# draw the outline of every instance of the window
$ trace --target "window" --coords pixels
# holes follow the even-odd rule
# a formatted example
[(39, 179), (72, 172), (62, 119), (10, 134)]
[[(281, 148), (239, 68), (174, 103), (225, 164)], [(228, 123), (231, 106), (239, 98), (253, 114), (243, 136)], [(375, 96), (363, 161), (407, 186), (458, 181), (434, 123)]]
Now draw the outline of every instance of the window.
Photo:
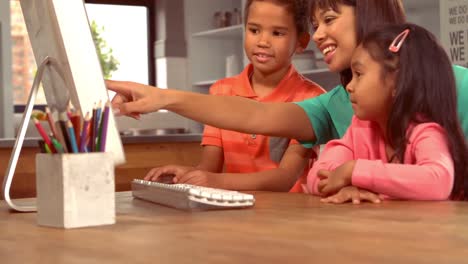
[[(106, 77), (118, 80), (126, 80), (155, 85), (154, 46), (155, 37), (155, 0), (84, 0), (90, 24), (94, 28), (93, 35), (99, 34), (101, 40), (101, 54), (107, 54), (115, 59), (111, 64), (118, 67)], [(10, 0), (11, 14), (12, 56), (12, 77), (15, 112), (23, 112), (27, 101), (37, 67), (35, 62), (21, 10), (19, 0)], [(46, 103), (44, 93), (39, 91), (36, 101), (36, 108), (43, 108)]]
[(112, 75), (112, 79), (125, 80), (129, 80), (154, 85), (155, 81), (154, 58), (153, 47), (155, 39), (155, 15), (154, 0), (85, 0), (88, 17), (91, 23), (94, 21), (99, 29), (103, 29), (102, 36), (112, 50), (112, 54), (119, 62), (118, 69)]
[[(37, 68), (28, 35), (25, 23), (23, 17), (19, 0), (10, 0), (11, 33), (12, 47), (12, 78), (13, 98), (16, 111), (16, 105), (22, 105), (26, 104), (33, 81), (34, 75)], [(45, 97), (43, 92), (39, 92), (36, 101), (39, 104), (45, 104)]]

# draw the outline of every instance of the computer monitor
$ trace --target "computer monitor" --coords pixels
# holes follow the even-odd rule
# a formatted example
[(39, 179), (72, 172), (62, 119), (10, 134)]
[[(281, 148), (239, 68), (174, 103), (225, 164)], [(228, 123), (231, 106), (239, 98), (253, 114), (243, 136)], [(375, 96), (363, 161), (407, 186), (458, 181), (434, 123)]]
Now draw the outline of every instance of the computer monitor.
[[(108, 101), (109, 99), (97, 53), (93, 40), (83, 0), (20, 0), (20, 2), (37, 65), (45, 65), (39, 68), (17, 138), (6, 174), (3, 186), (3, 193), (5, 200), (11, 208), (20, 211), (36, 211), (35, 206), (23, 206), (12, 202), (10, 197), (9, 192), (20, 151), (29, 119), (28, 115), (31, 111), (38, 85), (36, 81), (38, 76), (42, 76), (42, 82), (47, 103), (52, 111), (65, 112), (70, 103), (82, 114), (91, 113), (95, 103)], [(109, 118), (105, 151), (111, 153), (116, 165), (124, 163), (125, 159), (123, 148), (113, 114)]]
[[(59, 112), (65, 112), (70, 100), (75, 109), (80, 110), (81, 114), (91, 113), (95, 103), (109, 101), (108, 95), (98, 57), (90, 29), (84, 4), (82, 0), (21, 0), (20, 2), (36, 61), (38, 64), (48, 56), (55, 59), (59, 65), (61, 73), (56, 70), (57, 67), (49, 67), (45, 73), (42, 81), (48, 107)], [(124, 155), (119, 133), (112, 114), (110, 115), (106, 147), (106, 151), (112, 153), (116, 164), (124, 162)]]

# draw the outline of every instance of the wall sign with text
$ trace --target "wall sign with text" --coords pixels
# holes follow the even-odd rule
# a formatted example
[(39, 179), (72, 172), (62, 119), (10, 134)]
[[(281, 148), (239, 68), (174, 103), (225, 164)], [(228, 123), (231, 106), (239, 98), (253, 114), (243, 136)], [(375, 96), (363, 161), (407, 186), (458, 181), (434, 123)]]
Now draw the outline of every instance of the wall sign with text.
[(455, 64), (468, 67), (468, 0), (440, 0), (441, 37), (441, 40), (451, 60)]

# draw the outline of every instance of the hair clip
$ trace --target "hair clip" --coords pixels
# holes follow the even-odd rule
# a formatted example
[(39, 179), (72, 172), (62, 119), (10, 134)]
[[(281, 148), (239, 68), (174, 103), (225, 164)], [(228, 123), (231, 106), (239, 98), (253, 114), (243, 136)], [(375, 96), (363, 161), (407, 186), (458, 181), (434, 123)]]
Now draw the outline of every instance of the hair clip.
[[(406, 29), (397, 36), (395, 38), (391, 44), (390, 43), (389, 50), (392, 52), (397, 53), (400, 49), (403, 43), (408, 35), (410, 30), (408, 29)], [(398, 44), (397, 42), (398, 40)]]

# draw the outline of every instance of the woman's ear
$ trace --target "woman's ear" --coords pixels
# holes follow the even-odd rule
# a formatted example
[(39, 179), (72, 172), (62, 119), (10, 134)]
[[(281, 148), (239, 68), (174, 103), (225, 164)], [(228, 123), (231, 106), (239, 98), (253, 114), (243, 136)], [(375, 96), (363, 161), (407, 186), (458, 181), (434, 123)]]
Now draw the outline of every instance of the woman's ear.
[(307, 47), (310, 41), (310, 34), (307, 32), (300, 34), (298, 41), (298, 47), (296, 49), (296, 53), (300, 53), (304, 51)]

